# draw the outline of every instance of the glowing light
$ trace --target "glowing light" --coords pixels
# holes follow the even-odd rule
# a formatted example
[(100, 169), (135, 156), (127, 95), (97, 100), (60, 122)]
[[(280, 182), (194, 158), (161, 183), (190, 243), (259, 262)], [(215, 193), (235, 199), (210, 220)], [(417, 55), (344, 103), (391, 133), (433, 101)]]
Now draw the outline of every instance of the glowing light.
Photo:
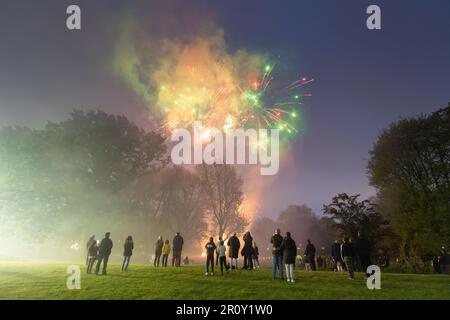
[(81, 250), (80, 249), (80, 244), (76, 242), (77, 243), (72, 244), (70, 247), (70, 249), (77, 251)]
[[(264, 55), (252, 54), (242, 50), (237, 53), (229, 53), (221, 36), (199, 37), (188, 43), (168, 40), (164, 43), (164, 51), (171, 54), (157, 56), (154, 52), (139, 51), (125, 54), (118, 54), (115, 68), (133, 89), (144, 98), (150, 110), (162, 119), (161, 130), (171, 131), (177, 128), (190, 128), (195, 120), (201, 120), (205, 127), (228, 129), (243, 127), (256, 129), (279, 128), (285, 133), (296, 133), (299, 123), (296, 109), (300, 104), (300, 100), (309, 94), (300, 92), (299, 88), (314, 80), (304, 75), (286, 86), (281, 83), (282, 75), (276, 74), (276, 62), (268, 61)], [(155, 58), (154, 68), (149, 69), (145, 63), (150, 57)], [(129, 47), (125, 37), (120, 47)], [(207, 133), (202, 137), (202, 141), (208, 141), (210, 137)], [(135, 73), (137, 67), (141, 71)]]

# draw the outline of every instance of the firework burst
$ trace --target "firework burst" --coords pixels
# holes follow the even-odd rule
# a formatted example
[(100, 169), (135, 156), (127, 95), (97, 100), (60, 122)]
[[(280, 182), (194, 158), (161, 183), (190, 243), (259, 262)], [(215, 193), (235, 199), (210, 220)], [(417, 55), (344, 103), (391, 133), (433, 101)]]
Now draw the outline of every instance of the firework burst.
[[(170, 131), (176, 128), (191, 126), (194, 121), (200, 120), (207, 126), (215, 126), (226, 130), (239, 127), (259, 129), (277, 129), (288, 134), (294, 134), (298, 132), (299, 107), (304, 97), (311, 96), (307, 93), (302, 93), (300, 88), (314, 81), (314, 79), (303, 76), (280, 90), (275, 90), (272, 84), (275, 80), (273, 73), (276, 64), (263, 66), (261, 73), (253, 72), (255, 76), (247, 75), (242, 83), (231, 81), (218, 83), (214, 81), (208, 84), (203, 73), (196, 78), (196, 67), (188, 67), (185, 84), (180, 85), (162, 85), (159, 89), (159, 95), (160, 101), (164, 101), (162, 108), (165, 120), (162, 126)], [(216, 63), (215, 68), (221, 65)], [(224, 72), (219, 67), (220, 73)]]
[(309, 96), (311, 94), (297, 92), (302, 87), (314, 81), (315, 80), (304, 76), (300, 78), (281, 90), (274, 90), (272, 84), (274, 80), (273, 72), (275, 65), (265, 65), (260, 80), (254, 80), (249, 87), (241, 91), (243, 97), (243, 101), (240, 119), (242, 124), (246, 127), (263, 128), (275, 128), (288, 133), (298, 133), (297, 125), (299, 114), (299, 106), (304, 97)]

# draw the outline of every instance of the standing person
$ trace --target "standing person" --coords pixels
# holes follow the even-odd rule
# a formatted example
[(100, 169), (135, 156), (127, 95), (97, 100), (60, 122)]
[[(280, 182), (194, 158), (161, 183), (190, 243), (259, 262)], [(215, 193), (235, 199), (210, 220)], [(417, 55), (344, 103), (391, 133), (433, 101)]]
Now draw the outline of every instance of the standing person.
[(352, 255), (353, 271), (355, 272), (359, 270), (358, 261), (358, 255), (357, 248), (354, 241), (352, 237), (349, 237), (349, 241), (348, 242), (349, 244), (352, 248), (353, 256)]
[(86, 258), (86, 266), (88, 266), (89, 258), (89, 249), (93, 243), (94, 241), (96, 244), (95, 235), (91, 235), (86, 244), (87, 253)]
[(162, 236), (159, 236), (156, 242), (155, 247), (155, 252), (154, 267), (159, 267), (160, 259), (162, 252), (163, 244), (164, 244)]
[(133, 236), (128, 236), (125, 241), (124, 244), (124, 255), (123, 253), (124, 259), (122, 265), (122, 271), (127, 271), (134, 247), (134, 243), (132, 237)]
[(295, 242), (291, 237), (291, 236), (290, 232), (286, 232), (286, 237), (284, 238), (280, 247), (280, 250), (283, 254), (283, 261), (285, 265), (286, 271), (287, 282), (295, 283), (294, 275), (294, 271), (295, 261), (297, 253), (297, 247)]
[(342, 265), (341, 250), (341, 246), (339, 242), (339, 240), (335, 240), (334, 244), (332, 246), (331, 250), (331, 254), (333, 261), (333, 267), (334, 271), (338, 271), (338, 272), (342, 271)]
[(88, 260), (87, 273), (90, 274), (92, 273), (92, 269), (95, 261), (97, 260), (98, 254), (98, 247), (97, 242), (94, 238), (93, 240), (95, 241), (92, 241), (90, 246), (88, 249)]
[(226, 272), (228, 273), (228, 270), (226, 262), (226, 247), (223, 240), (222, 240), (218, 243), (217, 250), (217, 255), (219, 256), (220, 268), (222, 276), (223, 274), (223, 268), (225, 267)]
[(446, 250), (444, 246), (442, 246), (440, 251), (439, 262), (439, 273), (445, 273), (447, 272), (446, 268), (447, 262), (448, 264), (448, 259)]
[(307, 271), (311, 270), (311, 264), (308, 256), (305, 254), (303, 257), (303, 259), (306, 272)]
[(305, 254), (308, 259), (309, 262), (312, 270), (315, 271), (316, 269), (315, 256), (316, 250), (315, 246), (311, 243), (310, 239), (307, 239), (307, 243)]
[(362, 270), (366, 275), (366, 276), (370, 276), (371, 275), (367, 274), (367, 269), (371, 264), (370, 253), (371, 255), (371, 245), (369, 241), (364, 237), (360, 231), (359, 230), (357, 240), (355, 245), (356, 247), (356, 251), (358, 255), (358, 257)]
[[(219, 253), (217, 250), (216, 255), (216, 259), (215, 263), (217, 267), (219, 263)], [(219, 235), (218, 242), (218, 246), (222, 240), (223, 240), (221, 235), (220, 237)]]
[(113, 246), (113, 242), (110, 238), (110, 232), (106, 232), (108, 233), (105, 233), (105, 238), (102, 239), (100, 243), (99, 248), (98, 262), (97, 262), (95, 274), (97, 275), (99, 272), (100, 266), (103, 261), (103, 267), (102, 274), (105, 275), (107, 274), (107, 266), (110, 254)]
[(302, 255), (297, 255), (296, 260), (297, 266), (300, 268), (302, 265), (302, 261), (303, 259)]
[(253, 248), (252, 243), (253, 245), (253, 239), (249, 231), (246, 231), (243, 238), (244, 242), (244, 246), (241, 253), (244, 257), (244, 264), (243, 269), (247, 269), (252, 270), (253, 268), (253, 263), (252, 259), (253, 253)]
[(254, 269), (256, 269), (260, 267), (259, 260), (259, 250), (257, 245), (255, 241), (253, 244), (253, 263)]
[(209, 267), (211, 264), (211, 275), (215, 274), (214, 273), (214, 255), (216, 248), (216, 246), (214, 242), (213, 237), (210, 237), (209, 242), (205, 245), (206, 253), (206, 270), (205, 275), (209, 275)]
[(240, 246), (240, 242), (237, 236), (235, 231), (232, 236), (227, 242), (227, 246), (230, 247), (229, 250), (229, 256), (231, 260), (231, 269), (238, 269), (238, 258)]
[(283, 259), (283, 253), (281, 250), (281, 245), (283, 240), (280, 229), (276, 229), (275, 233), (271, 238), (270, 242), (272, 245), (273, 262), (272, 273), (272, 279), (275, 280), (276, 278), (277, 268), (279, 271), (281, 280), (284, 280)]
[(166, 239), (164, 245), (163, 243), (162, 252), (162, 266), (167, 267), (168, 257), (170, 253), (170, 245), (169, 240)]
[(353, 267), (354, 265), (353, 258), (355, 254), (354, 253), (354, 249), (352, 245), (350, 244), (348, 236), (343, 239), (343, 243), (341, 246), (341, 255), (342, 259), (345, 263), (349, 274), (349, 280), (353, 280), (354, 278), (354, 271)]
[(439, 256), (435, 256), (437, 255), (433, 256), (432, 262), (432, 266), (433, 266), (435, 272), (437, 273), (441, 273), (439, 261)]
[(184, 239), (183, 238), (180, 234), (180, 232), (177, 232), (175, 237), (173, 238), (172, 247), (173, 252), (172, 259), (172, 266), (180, 267), (181, 263), (181, 259), (182, 249), (184, 243)]

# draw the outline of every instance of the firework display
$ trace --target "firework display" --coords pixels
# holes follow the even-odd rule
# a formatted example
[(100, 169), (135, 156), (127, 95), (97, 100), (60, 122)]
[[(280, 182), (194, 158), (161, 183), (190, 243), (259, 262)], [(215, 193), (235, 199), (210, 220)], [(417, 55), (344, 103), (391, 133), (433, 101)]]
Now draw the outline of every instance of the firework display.
[[(303, 74), (290, 83), (286, 81), (287, 76), (277, 69), (277, 65), (288, 63), (279, 59), (272, 59), (262, 54), (238, 50), (234, 52), (228, 51), (221, 31), (212, 36), (200, 36), (187, 42), (170, 39), (154, 40), (161, 44), (156, 48), (152, 46), (147, 47), (136, 40), (133, 32), (124, 27), (124, 32), (119, 40), (114, 63), (116, 71), (136, 93), (140, 95), (148, 106), (150, 116), (158, 119), (162, 129), (170, 132), (178, 128), (191, 128), (195, 121), (201, 121), (206, 128), (212, 127), (224, 130), (240, 128), (265, 129), (279, 129), (284, 137), (295, 136), (299, 130), (301, 114), (300, 106), (304, 97), (311, 95), (302, 88), (315, 80)], [(146, 35), (140, 37), (149, 40), (152, 36)], [(129, 51), (130, 46), (135, 49)]]
[[(272, 90), (271, 84), (275, 79), (273, 72), (275, 65), (267, 64), (261, 68), (259, 73), (253, 73), (259, 76), (249, 77), (243, 85), (231, 82), (217, 86), (212, 86), (201, 76), (195, 81), (196, 85), (180, 88), (167, 84), (158, 88), (165, 120), (164, 125), (167, 129), (190, 127), (195, 120), (202, 120), (206, 126), (215, 126), (224, 130), (241, 127), (258, 129), (262, 128), (269, 129), (278, 129), (289, 134), (294, 134), (298, 132), (297, 125), (300, 111), (299, 107), (303, 98), (311, 94), (299, 92), (299, 88), (310, 83), (315, 80), (303, 76), (278, 92)], [(192, 67), (187, 71), (192, 77), (196, 77), (196, 68)]]

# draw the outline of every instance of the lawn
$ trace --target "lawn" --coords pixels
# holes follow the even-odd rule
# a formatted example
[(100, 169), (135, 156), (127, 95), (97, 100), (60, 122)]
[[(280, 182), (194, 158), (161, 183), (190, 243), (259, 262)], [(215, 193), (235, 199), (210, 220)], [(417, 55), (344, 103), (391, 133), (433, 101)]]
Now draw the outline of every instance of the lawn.
[(226, 275), (205, 276), (202, 266), (184, 266), (180, 268), (156, 268), (146, 265), (131, 265), (129, 272), (121, 272), (118, 264), (110, 264), (108, 276), (98, 276), (85, 274), (85, 266), (81, 265), (81, 290), (69, 290), (66, 286), (67, 276), (66, 269), (69, 264), (34, 263), (26, 262), (0, 262), (0, 299), (241, 299), (400, 299), (450, 299), (450, 275), (422, 275), (381, 273), (381, 290), (369, 290), (366, 286), (366, 279), (358, 272), (354, 281), (349, 281), (345, 273), (336, 273), (324, 271), (296, 271), (297, 282), (293, 284), (271, 279), (271, 270), (267, 268), (254, 271), (239, 270)]

